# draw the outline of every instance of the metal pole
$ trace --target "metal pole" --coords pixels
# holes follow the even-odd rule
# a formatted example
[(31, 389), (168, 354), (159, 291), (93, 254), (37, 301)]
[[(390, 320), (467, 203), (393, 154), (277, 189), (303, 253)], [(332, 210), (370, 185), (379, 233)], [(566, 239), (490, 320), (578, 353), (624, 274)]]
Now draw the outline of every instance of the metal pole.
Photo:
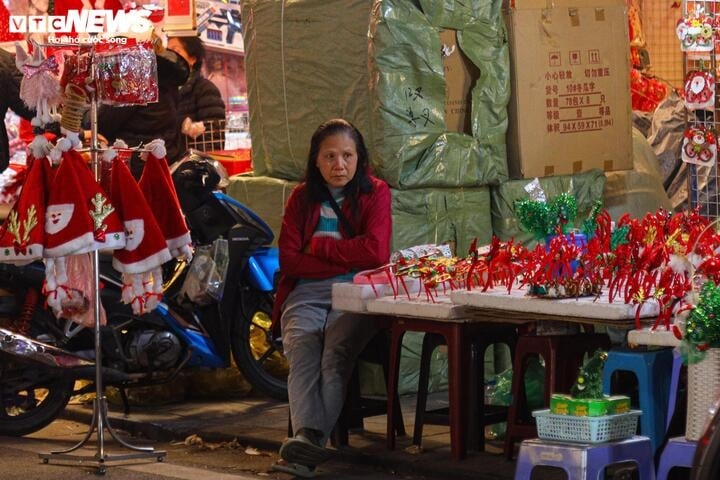
[[(163, 461), (166, 455), (165, 451), (156, 450), (152, 447), (142, 447), (131, 445), (120, 438), (111, 427), (107, 417), (107, 400), (104, 394), (104, 387), (102, 375), (101, 313), (99, 253), (96, 249), (92, 254), (93, 287), (94, 329), (95, 365), (95, 398), (93, 402), (93, 416), (88, 432), (81, 441), (69, 449), (51, 452), (47, 454), (38, 454), (44, 463), (49, 463), (51, 459), (68, 460), (74, 460), (82, 464), (91, 461), (95, 461), (99, 474), (105, 474), (107, 462), (144, 458), (154, 458), (159, 462)], [(91, 142), (90, 149), (92, 168), (95, 180), (100, 182), (101, 168), (98, 155), (101, 150), (98, 139), (98, 104), (95, 88), (90, 91), (90, 120)], [(108, 455), (105, 451), (105, 429), (111, 437), (122, 446), (137, 453), (114, 455)], [(96, 454), (92, 457), (70, 454), (86, 444), (94, 432), (96, 432)], [(93, 49), (90, 62), (90, 79), (95, 79), (96, 75)]]

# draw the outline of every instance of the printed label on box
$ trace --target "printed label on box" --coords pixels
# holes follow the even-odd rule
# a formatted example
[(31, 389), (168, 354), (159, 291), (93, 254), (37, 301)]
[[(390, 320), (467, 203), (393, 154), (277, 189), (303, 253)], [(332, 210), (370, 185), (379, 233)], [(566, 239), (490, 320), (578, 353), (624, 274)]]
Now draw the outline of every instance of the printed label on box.
[(578, 0), (575, 6), (537, 7), (536, 2), (516, 0), (514, 9), (508, 11), (511, 49), (513, 90), (509, 109), (510, 121), (508, 136), (509, 169), (513, 178), (528, 178), (579, 173), (593, 168), (620, 170), (632, 168), (631, 108), (629, 80), (629, 44), (624, 0)]

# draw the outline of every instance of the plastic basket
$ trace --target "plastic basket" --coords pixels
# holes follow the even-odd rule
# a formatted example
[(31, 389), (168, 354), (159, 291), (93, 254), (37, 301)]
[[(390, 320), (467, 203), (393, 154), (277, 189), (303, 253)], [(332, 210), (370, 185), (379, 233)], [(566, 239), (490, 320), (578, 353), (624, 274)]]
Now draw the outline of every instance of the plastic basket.
[(619, 414), (594, 417), (554, 414), (548, 409), (533, 412), (537, 426), (538, 437), (544, 440), (585, 443), (599, 443), (632, 437), (636, 433), (638, 421), (641, 411), (637, 410)]

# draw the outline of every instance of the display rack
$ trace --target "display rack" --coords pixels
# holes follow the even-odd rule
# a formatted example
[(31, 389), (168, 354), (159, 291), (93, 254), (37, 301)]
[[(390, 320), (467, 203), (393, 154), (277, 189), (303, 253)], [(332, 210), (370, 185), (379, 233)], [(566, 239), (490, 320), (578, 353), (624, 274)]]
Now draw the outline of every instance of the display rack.
[[(714, 132), (717, 140), (717, 135), (720, 131), (720, 104), (718, 100), (717, 82), (718, 78), (717, 58), (718, 46), (717, 32), (713, 32), (714, 49), (705, 52), (683, 51), (683, 82), (686, 82), (688, 73), (694, 71), (709, 71), (714, 73), (716, 87), (714, 97), (714, 108), (704, 110), (685, 110), (686, 120), (686, 133), (692, 127), (703, 127)], [(710, 166), (704, 166), (688, 163), (688, 209), (699, 208), (701, 213), (711, 218), (720, 218), (720, 177), (716, 161)], [(682, 18), (686, 18), (701, 8), (704, 13), (717, 19), (720, 14), (720, 0), (683, 0)]]
[[(115, 462), (125, 462), (130, 460), (147, 459), (153, 459), (162, 462), (166, 455), (166, 451), (157, 450), (152, 447), (135, 446), (122, 439), (114, 430), (109, 422), (108, 415), (107, 399), (105, 395), (102, 371), (101, 312), (99, 258), (99, 253), (96, 249), (92, 254), (93, 292), (92, 302), (94, 315), (94, 323), (93, 327), (94, 339), (95, 367), (95, 397), (93, 401), (93, 410), (91, 423), (85, 436), (75, 445), (67, 449), (38, 454), (43, 463), (47, 464), (54, 460), (61, 462), (73, 461), (81, 465), (86, 465), (94, 463), (98, 474), (104, 474), (108, 465)], [(96, 90), (92, 89), (89, 93), (90, 113), (90, 128), (91, 134), (90, 153), (93, 172), (96, 181), (100, 182), (100, 162), (98, 154), (102, 151), (99, 141), (97, 124), (98, 112), (98, 104)], [(131, 452), (110, 454), (105, 450), (105, 431), (120, 445)], [(95, 454), (91, 456), (78, 453), (81, 449), (87, 445), (94, 433), (96, 434)], [(90, 66), (90, 79), (96, 78), (95, 66), (91, 57)]]

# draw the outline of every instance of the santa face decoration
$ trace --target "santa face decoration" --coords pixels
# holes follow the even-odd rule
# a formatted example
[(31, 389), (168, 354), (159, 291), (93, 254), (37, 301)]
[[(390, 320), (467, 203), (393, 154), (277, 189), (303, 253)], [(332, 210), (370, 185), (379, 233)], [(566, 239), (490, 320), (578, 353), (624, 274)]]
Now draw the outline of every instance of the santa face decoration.
[(681, 155), (683, 162), (690, 163), (702, 166), (711, 166), (715, 164), (717, 156), (717, 147), (715, 133), (701, 126), (699, 127), (689, 127), (686, 131), (684, 137)]
[(681, 18), (676, 25), (676, 34), (681, 43), (681, 50), (687, 52), (705, 52), (713, 50), (714, 40), (714, 23), (712, 17), (700, 13), (695, 14), (691, 14), (686, 18)]
[(67, 227), (72, 217), (74, 210), (74, 204), (70, 203), (62, 204), (49, 205), (46, 210), (45, 227), (46, 234), (55, 234)]
[(693, 110), (714, 110), (715, 98), (715, 78), (712, 72), (708, 71), (691, 71), (686, 75), (685, 88), (685, 104), (688, 109)]
[(144, 223), (144, 219), (132, 219), (124, 222), (126, 243), (125, 246), (125, 250), (130, 251), (136, 250), (143, 240), (145, 232)]

